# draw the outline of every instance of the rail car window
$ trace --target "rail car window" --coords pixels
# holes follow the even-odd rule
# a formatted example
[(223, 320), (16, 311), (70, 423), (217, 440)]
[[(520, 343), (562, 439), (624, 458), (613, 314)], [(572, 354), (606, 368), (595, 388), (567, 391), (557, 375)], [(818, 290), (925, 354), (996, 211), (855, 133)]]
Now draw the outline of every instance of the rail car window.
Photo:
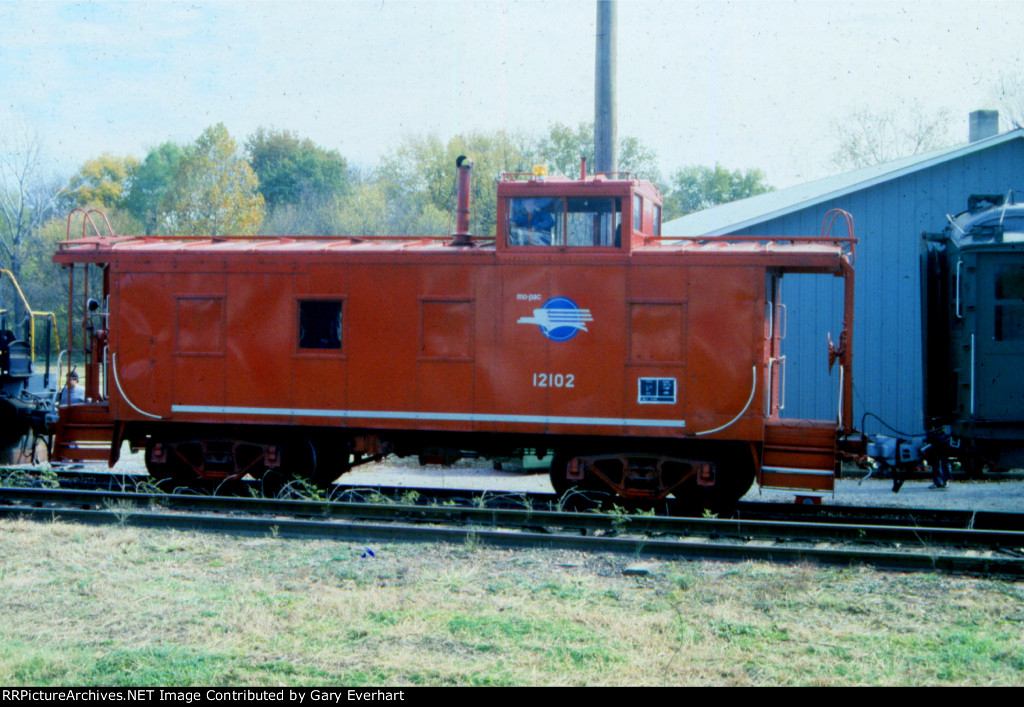
[(341, 348), (342, 303), (336, 300), (304, 300), (299, 302), (299, 348), (306, 350), (337, 350)]
[(634, 195), (633, 200), (633, 231), (642, 231), (642, 218), (643, 200), (640, 195)]
[(561, 199), (533, 197), (527, 198), (514, 198), (509, 200), (509, 218), (507, 231), (510, 245), (521, 246), (538, 245), (543, 246), (560, 245), (564, 243), (564, 204)]
[(619, 247), (621, 239), (621, 199), (609, 197), (571, 197), (567, 198), (513, 198), (509, 200), (508, 243), (514, 246)]
[(995, 340), (1000, 341), (1019, 341), (1024, 340), (1024, 266), (1004, 265), (996, 269), (995, 286)]
[(654, 219), (652, 231), (652, 235), (659, 238), (661, 235), (662, 207), (656, 204), (654, 206)]

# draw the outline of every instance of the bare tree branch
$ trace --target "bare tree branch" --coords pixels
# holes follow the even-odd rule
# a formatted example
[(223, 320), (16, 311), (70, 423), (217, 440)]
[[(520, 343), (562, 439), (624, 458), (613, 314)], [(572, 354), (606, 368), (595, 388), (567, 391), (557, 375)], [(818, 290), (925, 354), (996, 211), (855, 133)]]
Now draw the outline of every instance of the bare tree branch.
[(839, 148), (833, 155), (833, 164), (842, 169), (855, 169), (883, 163), (953, 144), (950, 130), (951, 120), (949, 111), (944, 109), (934, 114), (926, 114), (919, 104), (912, 104), (900, 111), (894, 109), (877, 111), (863, 110), (852, 113), (844, 120), (832, 122), (832, 132), (839, 142)]
[(37, 135), (26, 133), (25, 137), (14, 143), (0, 146), (0, 213), (4, 218), (0, 223), (0, 241), (10, 269), (16, 278), (20, 276), (21, 266), (28, 239), (43, 223), (54, 215), (62, 189), (55, 180), (46, 180), (42, 174), (44, 168), (43, 147)]

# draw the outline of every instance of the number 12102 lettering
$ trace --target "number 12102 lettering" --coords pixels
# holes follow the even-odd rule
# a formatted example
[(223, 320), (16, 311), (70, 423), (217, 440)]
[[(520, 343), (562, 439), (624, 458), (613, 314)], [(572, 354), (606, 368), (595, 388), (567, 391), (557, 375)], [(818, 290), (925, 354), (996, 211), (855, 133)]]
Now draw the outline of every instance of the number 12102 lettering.
[(533, 387), (544, 388), (574, 388), (575, 374), (533, 373)]

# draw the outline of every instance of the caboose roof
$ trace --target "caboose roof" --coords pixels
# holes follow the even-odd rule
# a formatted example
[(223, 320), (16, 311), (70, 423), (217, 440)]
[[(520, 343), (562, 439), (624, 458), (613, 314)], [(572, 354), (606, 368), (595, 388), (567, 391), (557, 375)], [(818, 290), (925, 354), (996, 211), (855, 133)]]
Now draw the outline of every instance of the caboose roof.
[(384, 253), (415, 252), (425, 253), (432, 252), (450, 253), (456, 250), (474, 252), (491, 249), (486, 241), (469, 248), (453, 249), (450, 237), (394, 236), (158, 236), (115, 236), (84, 238), (59, 242), (55, 262), (105, 262), (123, 255), (218, 255), (239, 254), (312, 255), (339, 252), (353, 253), (364, 252)]
[[(501, 254), (496, 252), (492, 243), (470, 247), (452, 247), (450, 238), (314, 236), (183, 237), (179, 236), (114, 236), (87, 238), (61, 242), (53, 260), (58, 263), (122, 263), (130, 269), (137, 267), (173, 267), (175, 263), (215, 267), (226, 258), (236, 261), (286, 264), (302, 262), (359, 262), (365, 258), (380, 263), (382, 255), (390, 262), (413, 262), (425, 259), (429, 262), (478, 262), (504, 255), (521, 263), (534, 261), (543, 266), (561, 260), (561, 254), (547, 250), (530, 253)], [(579, 258), (613, 259), (634, 258), (640, 261), (660, 260), (676, 265), (744, 265), (810, 272), (839, 272), (843, 255), (849, 244), (842, 239), (833, 240), (780, 238), (776, 240), (751, 238), (746, 240), (721, 240), (675, 239), (655, 240), (631, 250), (595, 253), (586, 248), (567, 248), (573, 262)]]

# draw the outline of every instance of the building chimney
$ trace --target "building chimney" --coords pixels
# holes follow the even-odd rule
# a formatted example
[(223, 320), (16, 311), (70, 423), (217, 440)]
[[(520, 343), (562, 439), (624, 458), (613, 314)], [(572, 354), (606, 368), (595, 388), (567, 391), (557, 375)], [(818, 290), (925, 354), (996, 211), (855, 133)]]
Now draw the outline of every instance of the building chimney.
[(977, 110), (969, 113), (969, 140), (971, 143), (998, 135), (999, 112), (995, 110)]

